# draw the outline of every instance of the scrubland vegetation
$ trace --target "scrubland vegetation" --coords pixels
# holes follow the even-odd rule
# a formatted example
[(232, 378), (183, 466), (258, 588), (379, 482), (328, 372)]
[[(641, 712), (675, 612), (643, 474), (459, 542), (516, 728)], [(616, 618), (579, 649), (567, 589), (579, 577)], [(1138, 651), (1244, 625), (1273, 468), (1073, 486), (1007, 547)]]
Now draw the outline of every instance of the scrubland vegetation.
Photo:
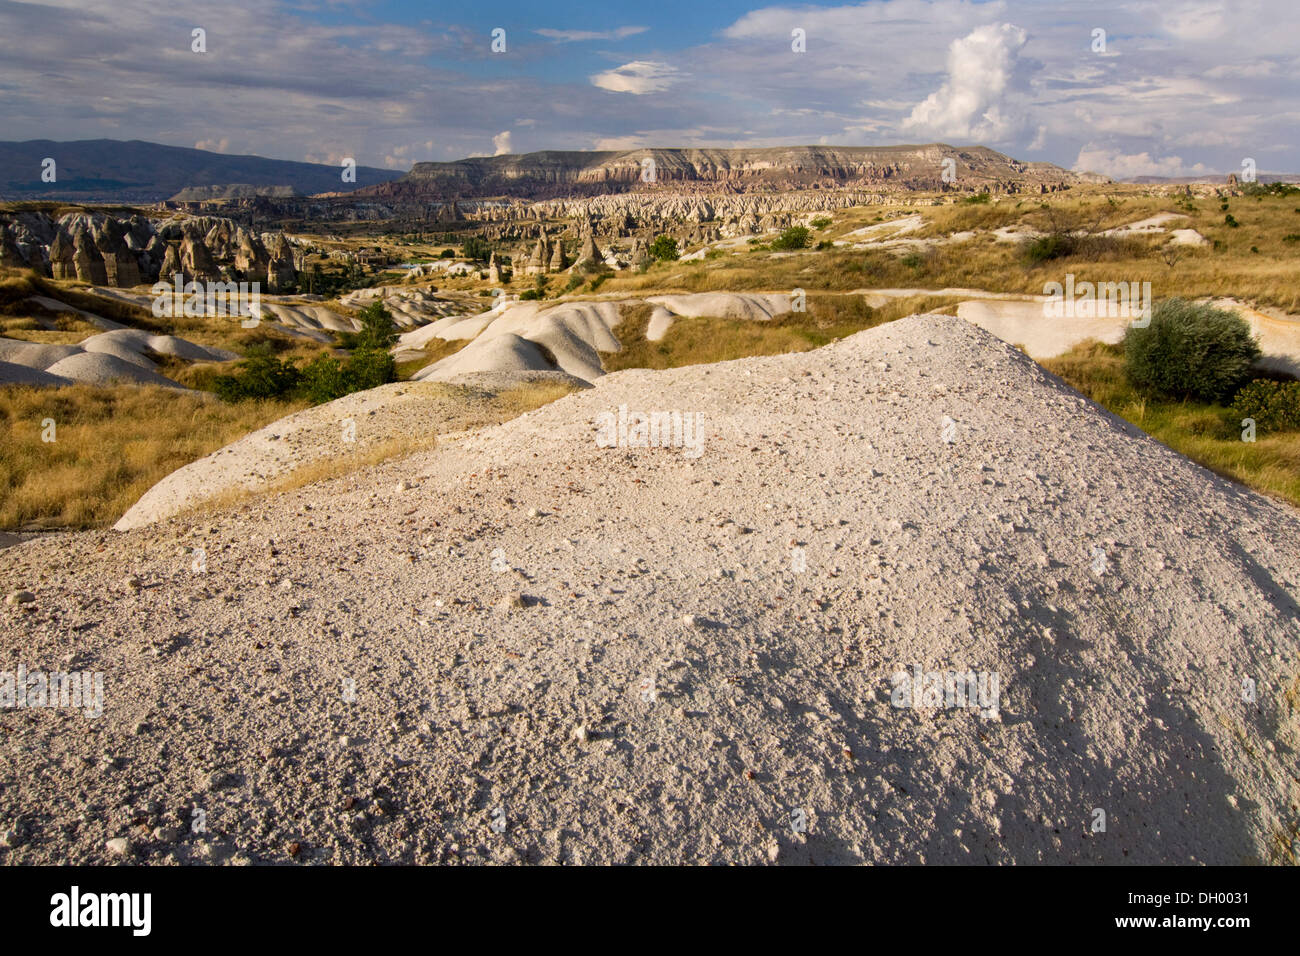
[[(807, 309), (764, 322), (711, 318), (679, 318), (659, 343), (646, 340), (649, 306), (627, 306), (616, 333), (624, 348), (601, 356), (607, 369), (663, 368), (812, 349), (867, 328), (918, 312), (952, 311), (963, 296), (932, 294), (946, 288), (1034, 294), (1071, 272), (1079, 282), (1149, 282), (1160, 307), (1150, 330), (1114, 347), (1090, 342), (1043, 364), (1085, 394), (1182, 453), (1235, 480), (1300, 505), (1300, 385), (1250, 368), (1255, 355), (1240, 326), (1193, 303), (1198, 298), (1231, 297), (1265, 307), (1300, 313), (1300, 192), (1272, 185), (1229, 198), (1158, 197), (1101, 186), (1043, 199), (978, 196), (936, 206), (854, 208), (820, 216), (739, 249), (711, 248), (703, 259), (678, 261), (688, 249), (664, 235), (650, 244), (651, 266), (616, 273), (606, 268), (513, 284), (527, 298), (632, 296), (671, 292), (807, 290)], [(236, 351), (242, 362), (193, 364), (158, 356), (160, 372), (197, 392), (134, 387), (0, 388), (0, 528), (101, 525), (110, 522), (157, 480), (176, 468), (299, 408), (409, 376), (467, 344), (434, 339), (421, 358), (395, 364), (387, 351), (394, 335), (381, 306), (366, 317), (364, 330), (323, 343), (286, 334), (268, 323), (248, 330), (229, 320), (179, 316), (160, 319), (139, 306), (93, 294), (86, 286), (5, 269), (0, 272), (0, 335), (38, 343), (73, 344), (99, 331), (84, 318), (31, 305), (31, 296), (46, 296), (127, 325)], [(855, 230), (920, 214), (923, 223), (882, 248), (849, 248)], [(1164, 228), (1195, 230), (1208, 241), (1202, 246), (1171, 244), (1168, 232), (1114, 233), (1115, 228), (1163, 213), (1178, 214)], [(438, 280), (443, 292), (471, 296), (487, 292), (484, 281), (469, 275)], [(925, 289), (872, 307), (861, 293), (875, 289)], [(49, 417), (58, 421), (56, 442), (40, 442), (40, 423)], [(521, 407), (559, 396), (535, 389), (518, 398)], [(465, 251), (483, 259), (488, 245), (463, 240)], [(1243, 441), (1243, 418), (1254, 421), (1255, 441)]]

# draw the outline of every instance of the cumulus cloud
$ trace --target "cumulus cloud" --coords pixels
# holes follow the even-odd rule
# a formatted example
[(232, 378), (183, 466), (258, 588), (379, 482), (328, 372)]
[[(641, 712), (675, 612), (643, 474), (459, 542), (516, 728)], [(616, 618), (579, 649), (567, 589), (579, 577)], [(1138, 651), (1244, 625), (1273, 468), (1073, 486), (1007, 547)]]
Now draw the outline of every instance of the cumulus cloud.
[(613, 92), (621, 92), (639, 95), (664, 91), (681, 76), (680, 72), (668, 64), (660, 61), (633, 61), (613, 69), (590, 76), (592, 84), (598, 87)]
[(195, 142), (194, 147), (195, 149), (220, 153), (226, 153), (229, 149), (230, 143), (229, 139), (224, 137), (219, 139), (206, 139)]
[(645, 32), (650, 28), (643, 26), (626, 26), (609, 31), (560, 30), (545, 28), (533, 31), (542, 36), (560, 42), (573, 42), (597, 40), (606, 41), (618, 40)]
[(1016, 55), (1027, 40), (1027, 31), (1008, 23), (981, 26), (962, 38), (953, 41), (949, 48), (947, 62), (948, 76), (940, 88), (915, 107), (903, 125), (904, 129), (920, 131), (943, 137), (995, 141), (1003, 140), (1013, 131), (1014, 123), (1005, 113), (1003, 99), (1007, 91)]
[(511, 132), (507, 130), (499, 133), (493, 137), (494, 155), (506, 155), (512, 153)]
[(1131, 154), (1126, 154), (1118, 150), (1102, 148), (1089, 144), (1081, 149), (1073, 166), (1076, 171), (1101, 173), (1115, 179), (1126, 179), (1143, 176), (1184, 177), (1211, 174), (1213, 170), (1201, 163), (1186, 164), (1181, 157), (1173, 156), (1154, 158), (1147, 151)]

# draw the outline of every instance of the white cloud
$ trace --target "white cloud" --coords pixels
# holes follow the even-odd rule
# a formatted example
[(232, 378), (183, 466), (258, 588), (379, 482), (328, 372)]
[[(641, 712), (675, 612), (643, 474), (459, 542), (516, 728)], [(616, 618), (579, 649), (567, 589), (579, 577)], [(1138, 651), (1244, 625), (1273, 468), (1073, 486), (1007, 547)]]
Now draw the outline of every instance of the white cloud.
[(1004, 112), (1003, 99), (1009, 83), (1015, 57), (1028, 38), (1026, 31), (1009, 23), (982, 26), (950, 44), (947, 62), (948, 76), (940, 88), (915, 107), (902, 127), (946, 138), (960, 138), (998, 142), (1013, 132), (1014, 123)]
[(668, 64), (658, 61), (633, 61), (611, 70), (590, 76), (592, 84), (600, 88), (614, 92), (623, 92), (638, 95), (664, 91), (682, 76), (680, 72)]
[(217, 140), (207, 139), (197, 141), (194, 145), (195, 149), (220, 153), (225, 153), (229, 150), (230, 144), (229, 138), (222, 138)]
[(575, 30), (539, 29), (533, 31), (540, 35), (558, 42), (574, 42), (595, 40), (608, 41), (622, 39), (645, 32), (650, 28), (643, 26), (627, 26), (608, 31), (587, 31)]
[(1223, 4), (1219, 2), (1212, 3), (1172, 4), (1161, 11), (1160, 18), (1165, 29), (1180, 40), (1189, 41), (1214, 40), (1225, 36), (1225, 24), (1224, 19), (1227, 14)]
[(499, 133), (493, 137), (494, 155), (506, 155), (512, 153), (511, 132), (507, 130)]
[[(433, 20), (390, 21), (356, 11), (383, 7), (349, 0), (271, 0), (226, 4), (213, 20), (211, 0), (116, 0), (110, 5), (74, 0), (0, 1), (0, 91), (5, 139), (140, 139), (290, 158), (352, 156), (361, 164), (409, 168), (410, 162), (488, 153), (498, 130), (520, 130), (531, 148), (577, 148), (598, 142), (667, 145), (887, 144), (932, 139), (985, 143), (1014, 155), (1070, 165), (1080, 153), (1167, 175), (1172, 155), (1187, 169), (1233, 170), (1249, 154), (1266, 170), (1297, 171), (1300, 128), (1294, 78), (1300, 75), (1300, 4), (1288, 0), (1057, 0), (755, 0), (715, 33), (663, 30), (657, 14), (652, 32), (636, 37), (614, 19), (532, 34), (534, 58), (509, 56), (516, 69), (484, 72), (485, 34), (449, 12)], [(1029, 38), (997, 36), (988, 57), (953, 67), (953, 41), (971, 48), (970, 36), (991, 25), (1013, 24)], [(210, 54), (200, 58), (189, 51), (189, 30), (205, 24)], [(1113, 56), (1090, 53), (1091, 29), (1107, 27)], [(807, 54), (789, 49), (793, 27), (807, 30)], [(638, 51), (649, 35), (663, 42), (662, 52)], [(567, 68), (554, 71), (546, 50), (565, 56)], [(942, 136), (916, 129), (922, 119), (942, 128)], [(639, 48), (611, 59), (610, 49)], [(338, 17), (317, 15), (325, 2)], [(438, 143), (425, 143), (436, 125)]]
[(1126, 154), (1116, 150), (1097, 147), (1090, 143), (1081, 149), (1073, 166), (1076, 171), (1101, 173), (1115, 179), (1126, 179), (1143, 176), (1183, 177), (1205, 175), (1215, 171), (1201, 163), (1187, 164), (1181, 157), (1173, 156), (1154, 158), (1146, 151), (1133, 154)]

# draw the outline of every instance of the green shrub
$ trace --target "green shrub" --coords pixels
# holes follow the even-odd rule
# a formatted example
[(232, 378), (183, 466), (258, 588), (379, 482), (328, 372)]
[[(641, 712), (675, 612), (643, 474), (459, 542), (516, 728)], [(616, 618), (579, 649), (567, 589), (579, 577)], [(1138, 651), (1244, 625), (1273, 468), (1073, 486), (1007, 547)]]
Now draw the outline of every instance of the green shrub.
[(961, 202), (965, 204), (988, 204), (991, 199), (990, 194), (986, 192), (969, 196), (962, 199)]
[(817, 230), (823, 230), (829, 227), (833, 221), (830, 217), (820, 216), (811, 220), (811, 226)]
[(1240, 224), (1231, 214), (1225, 215), (1225, 224), (1232, 228), (1237, 228)]
[(212, 384), (214, 392), (224, 401), (235, 402), (246, 399), (265, 399), (285, 396), (299, 385), (299, 371), (292, 363), (284, 362), (274, 356), (270, 347), (265, 345), (256, 345), (249, 349), (246, 358), (239, 363), (238, 370), (234, 375), (221, 375), (214, 378)]
[(800, 226), (794, 226), (783, 231), (780, 236), (771, 243), (771, 250), (793, 250), (804, 249), (809, 245), (811, 236), (810, 230), (806, 227)]
[(1024, 247), (1024, 255), (1029, 264), (1035, 264), (1072, 255), (1075, 249), (1075, 242), (1071, 237), (1063, 235), (1049, 235), (1029, 240)]
[(344, 363), (343, 371), (348, 393), (374, 388), (396, 380), (396, 367), (392, 355), (385, 349), (364, 349), (354, 352)]
[(1255, 379), (1242, 387), (1235, 395), (1232, 406), (1236, 415), (1243, 419), (1253, 419), (1258, 429), (1267, 431), (1300, 430), (1300, 381), (1281, 382), (1268, 379)]
[(651, 244), (648, 249), (649, 255), (654, 259), (660, 261), (673, 261), (679, 258), (678, 244), (675, 238), (665, 235), (659, 235)]
[(1231, 397), (1247, 378), (1252, 364), (1261, 354), (1247, 322), (1232, 312), (1175, 298), (1160, 302), (1154, 309), (1149, 325), (1144, 328), (1128, 327), (1124, 339), (1125, 370), (1133, 385), (1179, 398), (1188, 397), (1207, 402), (1222, 402)]
[(357, 334), (356, 348), (363, 350), (370, 349), (387, 349), (397, 340), (397, 333), (391, 314), (381, 301), (376, 300), (359, 312), (361, 328)]
[(1243, 187), (1243, 194), (1259, 197), (1268, 196), (1275, 196), (1284, 197), (1300, 193), (1300, 186), (1278, 182), (1268, 184), (1254, 183), (1248, 184)]
[(529, 289), (520, 294), (520, 301), (527, 301), (540, 300), (545, 298), (544, 290), (539, 289)]
[(322, 353), (306, 365), (301, 372), (301, 382), (302, 390), (313, 404), (320, 404), (330, 401), (347, 393), (342, 366), (338, 359), (327, 353)]
[(342, 362), (328, 353), (322, 353), (305, 366), (301, 373), (301, 387), (307, 398), (315, 404), (331, 401), (351, 393), (376, 387), (396, 380), (396, 368), (393, 358), (386, 350), (363, 349), (355, 352)]

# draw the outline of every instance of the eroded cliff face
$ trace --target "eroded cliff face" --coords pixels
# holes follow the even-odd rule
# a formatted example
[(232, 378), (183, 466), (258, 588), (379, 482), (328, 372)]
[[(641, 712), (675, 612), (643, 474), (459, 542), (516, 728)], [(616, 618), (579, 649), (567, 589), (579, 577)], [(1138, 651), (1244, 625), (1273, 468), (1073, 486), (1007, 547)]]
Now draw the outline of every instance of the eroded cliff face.
[(955, 148), (942, 143), (917, 146), (869, 147), (780, 147), (753, 149), (642, 149), (626, 151), (548, 151), (519, 155), (471, 158), (447, 163), (419, 163), (403, 178), (359, 190), (352, 195), (396, 199), (449, 200), (496, 196), (541, 199), (591, 196), (611, 192), (761, 192), (816, 188), (885, 188), (893, 190), (942, 189), (948, 186), (990, 188), (1004, 192), (1044, 192), (1085, 180), (1081, 175), (1044, 163), (1023, 163), (985, 147)]

